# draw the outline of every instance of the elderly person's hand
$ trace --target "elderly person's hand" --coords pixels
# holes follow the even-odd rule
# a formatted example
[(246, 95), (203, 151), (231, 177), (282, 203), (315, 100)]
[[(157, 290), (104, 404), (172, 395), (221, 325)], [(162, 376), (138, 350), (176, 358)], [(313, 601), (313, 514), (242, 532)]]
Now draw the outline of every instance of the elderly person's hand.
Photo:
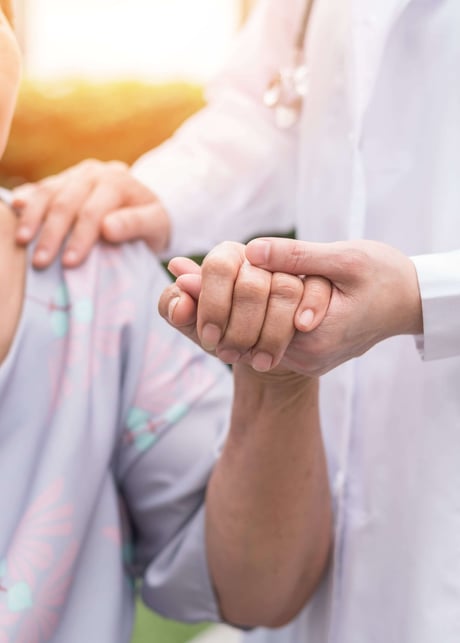
[[(332, 284), (331, 298), (324, 320), (316, 329), (308, 333), (297, 333), (287, 351), (286, 356), (294, 369), (305, 374), (318, 376), (346, 361), (362, 354), (382, 340), (392, 336), (404, 334), (421, 334), (423, 330), (422, 310), (417, 276), (414, 264), (409, 258), (394, 248), (382, 243), (364, 240), (324, 244), (277, 238), (252, 240), (246, 247), (246, 258), (253, 265), (273, 272), (279, 271), (293, 275), (321, 275)], [(302, 329), (298, 322), (302, 317), (308, 304), (303, 301), (295, 317), (296, 328)]]
[(118, 161), (102, 162), (95, 160), (87, 160), (56, 175), (45, 179), (35, 184), (27, 184), (15, 189), (13, 206), (21, 214), (16, 241), (24, 245), (38, 234), (33, 260), (35, 267), (44, 268), (56, 257), (67, 234), (62, 260), (65, 267), (73, 267), (79, 264), (86, 258), (95, 242), (101, 237), (112, 243), (142, 237), (154, 251), (160, 251), (168, 246), (170, 231), (169, 217), (156, 196), (145, 186), (133, 177), (127, 165)]
[[(170, 270), (177, 278), (176, 283), (168, 288), (160, 299), (159, 310), (163, 317), (206, 350), (215, 354), (224, 362), (234, 364), (240, 361), (249, 364), (257, 371), (269, 371), (278, 366), (289, 371), (294, 363), (288, 356), (291, 352), (288, 348), (297, 333), (296, 324), (307, 335), (319, 325), (327, 312), (331, 291), (330, 284), (326, 279), (314, 276), (303, 278), (278, 272), (272, 273), (249, 264), (245, 258), (245, 245), (225, 241), (216, 247), (206, 256), (201, 267), (187, 258), (174, 258), (169, 265)], [(299, 307), (303, 314), (298, 316)]]

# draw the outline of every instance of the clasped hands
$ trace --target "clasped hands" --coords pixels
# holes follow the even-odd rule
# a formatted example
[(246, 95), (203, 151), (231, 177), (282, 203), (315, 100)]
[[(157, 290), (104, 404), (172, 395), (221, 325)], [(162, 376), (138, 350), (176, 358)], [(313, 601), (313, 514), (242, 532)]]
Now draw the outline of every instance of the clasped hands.
[(250, 364), (256, 371), (286, 370), (313, 377), (321, 375), (342, 363), (365, 352), (381, 340), (398, 334), (418, 334), (423, 332), (421, 304), (415, 267), (408, 257), (386, 244), (370, 241), (339, 242), (324, 244), (277, 238), (256, 239), (247, 245), (231, 242), (220, 243), (205, 258), (201, 267), (189, 259), (180, 256), (171, 260), (169, 268), (177, 281), (166, 289), (159, 302), (160, 314), (180, 331), (225, 362)]

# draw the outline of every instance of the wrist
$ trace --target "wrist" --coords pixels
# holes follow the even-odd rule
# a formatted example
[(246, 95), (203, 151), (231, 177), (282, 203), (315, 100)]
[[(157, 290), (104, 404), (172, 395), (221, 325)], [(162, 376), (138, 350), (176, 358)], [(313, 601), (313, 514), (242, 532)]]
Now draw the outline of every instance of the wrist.
[(237, 415), (241, 418), (253, 418), (260, 414), (267, 416), (271, 413), (280, 418), (284, 413), (287, 417), (294, 413), (299, 406), (308, 407), (317, 403), (319, 384), (318, 378), (309, 377), (292, 371), (277, 369), (263, 373), (256, 371), (249, 365), (242, 363), (237, 363), (233, 367), (235, 386), (235, 393), (234, 416)]
[(234, 377), (236, 382), (241, 381), (247, 385), (276, 391), (297, 390), (303, 390), (311, 388), (315, 388), (318, 382), (318, 378), (305, 375), (279, 366), (268, 371), (257, 371), (249, 364), (239, 361), (232, 366)]
[(423, 334), (423, 316), (420, 290), (416, 268), (412, 260), (406, 257), (406, 267), (404, 281), (406, 285), (401, 300), (401, 325), (399, 334), (407, 334), (418, 335)]

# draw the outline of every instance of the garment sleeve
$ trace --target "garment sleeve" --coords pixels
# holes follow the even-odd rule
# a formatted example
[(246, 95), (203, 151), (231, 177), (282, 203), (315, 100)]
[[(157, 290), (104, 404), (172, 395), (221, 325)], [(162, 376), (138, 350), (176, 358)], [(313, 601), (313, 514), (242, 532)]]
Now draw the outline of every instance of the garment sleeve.
[(228, 64), (208, 90), (208, 105), (184, 124), (169, 141), (140, 158), (132, 168), (134, 175), (156, 193), (170, 215), (172, 223), (172, 239), (168, 255), (201, 253), (224, 239), (245, 240), (257, 234), (287, 231), (294, 227), (293, 215), (296, 196), (296, 128), (282, 131), (275, 126), (272, 111), (263, 105), (263, 92), (280, 67), (287, 64), (292, 53), (302, 2), (298, 10), (277, 0), (261, 0), (237, 40)]
[(423, 335), (416, 338), (418, 348), (424, 360), (432, 360), (460, 355), (460, 250), (450, 252), (412, 257), (417, 272), (422, 302), (424, 331)]
[[(124, 391), (128, 394), (123, 404), (121, 427), (116, 465), (116, 475), (132, 528), (132, 570), (141, 581), (143, 601), (149, 606), (166, 617), (191, 622), (219, 620), (219, 612), (208, 571), (204, 534), (206, 486), (213, 466), (219, 455), (228, 425), (232, 394), (232, 379), (228, 369), (169, 326), (157, 313), (158, 298), (167, 282), (164, 272), (156, 263), (153, 268), (143, 270), (143, 279), (148, 285), (141, 298), (145, 302), (138, 309), (131, 334), (124, 379)], [(152, 306), (144, 306), (146, 301), (152, 301)]]

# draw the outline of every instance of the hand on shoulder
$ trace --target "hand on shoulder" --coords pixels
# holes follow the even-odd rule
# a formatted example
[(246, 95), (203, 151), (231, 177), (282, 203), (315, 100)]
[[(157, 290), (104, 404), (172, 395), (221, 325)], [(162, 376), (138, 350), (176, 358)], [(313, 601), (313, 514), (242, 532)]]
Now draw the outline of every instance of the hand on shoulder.
[(115, 243), (136, 239), (144, 239), (153, 251), (159, 251), (167, 247), (170, 234), (169, 217), (157, 197), (148, 188), (133, 177), (128, 166), (118, 161), (104, 162), (89, 159), (59, 174), (33, 184), (24, 185), (14, 191), (14, 206), (19, 210), (21, 224), (18, 229), (17, 242), (25, 245), (37, 236), (37, 241), (33, 259), (35, 267), (44, 268), (52, 262), (64, 243), (63, 263), (66, 268), (76, 267), (85, 260), (93, 246), (99, 238)]

